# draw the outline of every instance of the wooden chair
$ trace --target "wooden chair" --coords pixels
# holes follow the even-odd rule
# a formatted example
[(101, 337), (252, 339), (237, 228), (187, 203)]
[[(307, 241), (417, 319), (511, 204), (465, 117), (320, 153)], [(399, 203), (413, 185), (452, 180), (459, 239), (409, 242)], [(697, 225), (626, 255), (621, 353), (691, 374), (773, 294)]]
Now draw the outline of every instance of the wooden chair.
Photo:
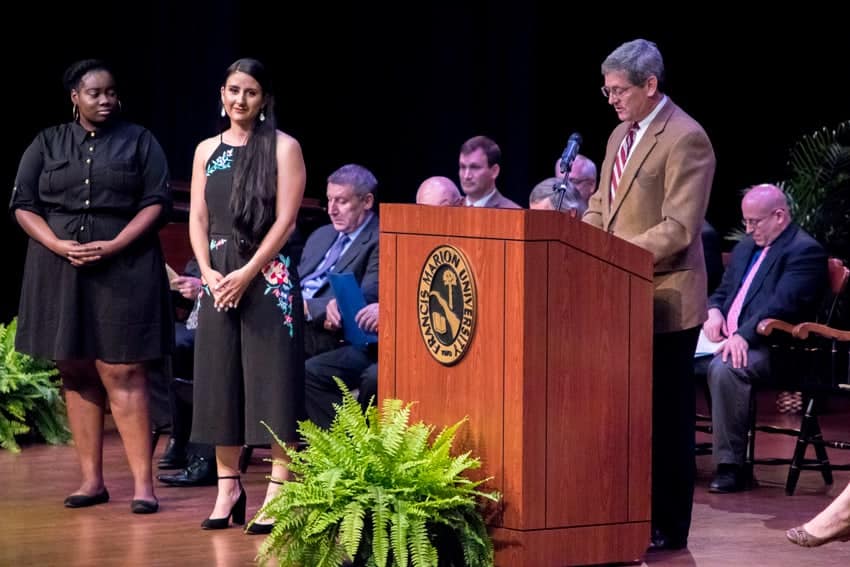
[[(795, 325), (776, 319), (764, 319), (756, 329), (762, 336), (772, 336), (776, 330), (785, 340), (772, 345), (772, 366), (778, 370), (774, 380), (781, 386), (802, 392), (805, 410), (798, 429), (756, 424), (756, 395), (751, 396), (750, 405), (751, 425), (749, 429), (747, 451), (745, 461), (746, 472), (751, 478), (753, 465), (790, 465), (785, 488), (786, 494), (793, 495), (801, 470), (820, 470), (826, 484), (833, 484), (832, 470), (850, 470), (850, 464), (835, 465), (830, 462), (825, 448), (850, 449), (850, 442), (823, 439), (818, 417), (820, 409), (826, 398), (838, 392), (850, 392), (850, 366), (847, 361), (847, 353), (850, 342), (850, 332), (837, 330), (830, 326), (836, 311), (839, 299), (845, 290), (850, 279), (850, 272), (840, 259), (829, 258), (829, 292), (822, 322), (806, 322)], [(798, 440), (791, 458), (755, 459), (756, 432), (789, 435)], [(816, 458), (806, 458), (806, 452), (810, 445), (814, 450)]]

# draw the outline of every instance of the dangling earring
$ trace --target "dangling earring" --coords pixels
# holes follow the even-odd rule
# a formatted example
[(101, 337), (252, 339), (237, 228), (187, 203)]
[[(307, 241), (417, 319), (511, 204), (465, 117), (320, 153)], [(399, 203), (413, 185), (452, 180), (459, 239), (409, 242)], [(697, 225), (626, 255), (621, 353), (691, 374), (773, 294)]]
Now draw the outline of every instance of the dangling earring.
[(220, 114), (223, 119), (226, 115), (226, 112), (224, 107), (222, 106)]
[(79, 119), (79, 111), (78, 107), (75, 103), (72, 108), (72, 115), (73, 121), (78, 121)]
[(265, 115), (263, 111), (261, 111), (260, 115), (259, 113), (259, 118), (260, 122), (264, 122), (266, 119)]
[(120, 99), (116, 102), (118, 103), (119, 112), (123, 112), (123, 108)]

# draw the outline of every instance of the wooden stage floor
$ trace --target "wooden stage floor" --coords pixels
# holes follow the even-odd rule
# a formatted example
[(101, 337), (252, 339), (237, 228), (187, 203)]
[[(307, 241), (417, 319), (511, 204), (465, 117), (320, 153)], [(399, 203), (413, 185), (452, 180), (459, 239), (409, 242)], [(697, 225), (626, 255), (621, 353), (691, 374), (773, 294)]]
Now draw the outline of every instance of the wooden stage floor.
[[(210, 511), (215, 497), (215, 487), (187, 488), (156, 487), (162, 509), (156, 514), (147, 516), (130, 514), (131, 481), (117, 432), (109, 430), (105, 446), (106, 483), (112, 498), (108, 504), (73, 510), (62, 507), (63, 498), (78, 487), (78, 471), (73, 447), (26, 446), (20, 455), (0, 450), (0, 566), (172, 566), (197, 565), (228, 567), (253, 564), (263, 536), (249, 536), (234, 528), (218, 531), (201, 531), (200, 523)], [(850, 543), (836, 543), (817, 549), (802, 549), (785, 541), (784, 530), (803, 522), (822, 508), (850, 481), (850, 473), (837, 472), (834, 486), (826, 487), (818, 473), (803, 472), (796, 495), (787, 497), (783, 490), (786, 467), (757, 467), (758, 489), (728, 496), (707, 493), (712, 471), (710, 456), (697, 457), (698, 477), (689, 550), (648, 554), (633, 565), (697, 566), (706, 567), (809, 565), (822, 567), (850, 565)], [(249, 513), (255, 513), (264, 495), (268, 451), (257, 450), (244, 481), (248, 495)], [(760, 457), (789, 454), (793, 441), (789, 438), (761, 434), (758, 447)], [(839, 413), (822, 418), (826, 434), (850, 438), (850, 413)], [(834, 461), (850, 461), (850, 452), (831, 451)], [(772, 419), (781, 423), (782, 415)]]

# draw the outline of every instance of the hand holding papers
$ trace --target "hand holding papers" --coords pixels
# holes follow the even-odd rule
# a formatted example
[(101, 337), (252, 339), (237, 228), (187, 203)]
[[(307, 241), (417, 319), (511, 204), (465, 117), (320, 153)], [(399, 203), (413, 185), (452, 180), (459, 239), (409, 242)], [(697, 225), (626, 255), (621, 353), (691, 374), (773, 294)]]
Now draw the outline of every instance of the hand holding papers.
[(702, 328), (699, 335), (698, 342), (695, 353), (695, 357), (709, 356), (713, 355), (721, 349), (727, 340), (726, 337), (717, 342), (711, 341), (706, 335)]

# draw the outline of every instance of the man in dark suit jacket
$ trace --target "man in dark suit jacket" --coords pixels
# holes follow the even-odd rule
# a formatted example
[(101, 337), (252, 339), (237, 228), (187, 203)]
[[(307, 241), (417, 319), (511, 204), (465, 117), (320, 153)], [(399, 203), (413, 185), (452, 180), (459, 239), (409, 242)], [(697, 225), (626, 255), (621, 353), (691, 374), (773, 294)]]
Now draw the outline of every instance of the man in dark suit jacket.
[(760, 341), (755, 328), (763, 318), (778, 318), (792, 323), (813, 318), (827, 283), (827, 256), (822, 246), (791, 220), (787, 200), (780, 189), (772, 185), (759, 185), (750, 189), (743, 198), (741, 207), (747, 235), (733, 250), (730, 263), (718, 288), (709, 300), (708, 318), (702, 329), (711, 341), (727, 340), (708, 365), (707, 379), (712, 399), (713, 454), (718, 468), (709, 490), (722, 493), (740, 491), (744, 485), (741, 470), (745, 455), (749, 405), (752, 383), (770, 377), (768, 348)]
[(500, 171), (501, 151), (498, 145), (491, 139), (485, 136), (476, 136), (466, 141), (461, 147), (459, 161), (459, 181), (466, 196), (462, 205), (478, 207), (518, 209), (522, 207), (502, 195), (496, 187), (496, 180)]
[(713, 149), (704, 129), (660, 90), (664, 72), (663, 58), (654, 43), (639, 39), (621, 45), (601, 64), (605, 86), (601, 89), (621, 121), (609, 137), (598, 190), (592, 196), (582, 220), (652, 252), (654, 260), (653, 416), (652, 516), (652, 549), (678, 549), (686, 546), (690, 526), (695, 469), (694, 440), (695, 388), (693, 376), (693, 357), (706, 307), (706, 271), (700, 233), (708, 202), (715, 165)]
[(332, 223), (314, 231), (305, 244), (298, 270), (300, 276), (307, 325), (305, 337), (305, 353), (310, 356), (335, 348), (341, 341), (341, 319), (328, 278), (329, 273), (352, 272), (360, 285), (367, 303), (377, 302), (378, 296), (378, 242), (379, 238), (378, 219), (374, 212), (377, 180), (369, 170), (359, 165), (351, 164), (342, 167), (330, 175), (327, 182), (328, 212)]

